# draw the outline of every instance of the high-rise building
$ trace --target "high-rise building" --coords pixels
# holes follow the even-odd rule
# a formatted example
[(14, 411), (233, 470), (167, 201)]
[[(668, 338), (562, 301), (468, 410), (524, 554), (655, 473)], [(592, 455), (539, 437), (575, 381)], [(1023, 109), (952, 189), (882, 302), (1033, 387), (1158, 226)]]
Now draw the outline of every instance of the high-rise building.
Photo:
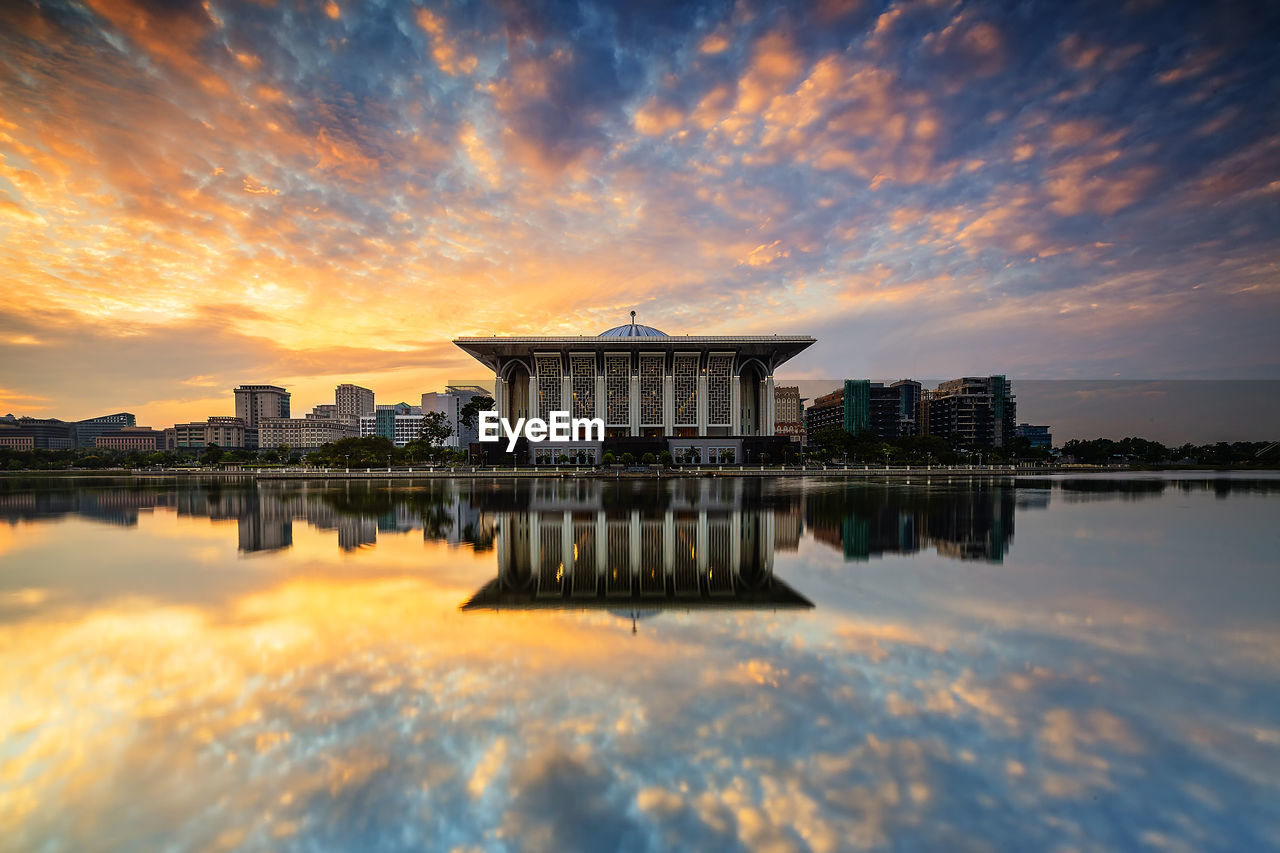
[(357, 421), (361, 416), (372, 414), (375, 410), (375, 396), (372, 390), (348, 383), (337, 385), (335, 392), (335, 414), (340, 419), (353, 419)]
[(818, 429), (830, 426), (839, 426), (853, 436), (867, 429), (883, 440), (918, 434), (918, 416), (921, 395), (920, 383), (910, 380), (901, 380), (890, 385), (865, 379), (845, 380), (843, 387), (817, 398), (805, 414), (805, 423), (809, 436)]
[(81, 420), (73, 424), (73, 432), (76, 447), (87, 448), (96, 446), (95, 440), (98, 436), (136, 426), (135, 414), (124, 412)]
[(803, 440), (805, 429), (803, 414), (803, 400), (800, 396), (798, 386), (775, 386), (775, 434), (789, 436), (793, 442), (799, 442)]
[(983, 447), (1005, 447), (1015, 434), (1016, 405), (1009, 380), (1003, 374), (986, 377), (965, 377), (944, 382), (923, 398), (924, 433), (944, 437), (954, 444)]
[(899, 436), (917, 436), (921, 434), (921, 413), (922, 387), (920, 382), (914, 380), (904, 379), (893, 383), (890, 387), (897, 390), (899, 407)]
[(242, 419), (247, 427), (257, 428), (263, 418), (290, 418), (290, 394), (285, 388), (272, 385), (242, 385), (234, 389), (235, 403), (235, 416)]

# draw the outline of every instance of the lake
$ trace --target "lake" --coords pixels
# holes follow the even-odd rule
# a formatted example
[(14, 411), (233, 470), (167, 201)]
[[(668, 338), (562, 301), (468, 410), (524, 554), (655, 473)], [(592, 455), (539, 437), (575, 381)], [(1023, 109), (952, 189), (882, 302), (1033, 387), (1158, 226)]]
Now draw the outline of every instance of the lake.
[(1075, 849), (1266, 850), (1280, 839), (1280, 476), (1191, 473), (878, 483), (809, 479), (581, 480), (253, 483), (212, 480), (0, 478), (0, 847), (19, 850), (502, 849), (609, 850)]

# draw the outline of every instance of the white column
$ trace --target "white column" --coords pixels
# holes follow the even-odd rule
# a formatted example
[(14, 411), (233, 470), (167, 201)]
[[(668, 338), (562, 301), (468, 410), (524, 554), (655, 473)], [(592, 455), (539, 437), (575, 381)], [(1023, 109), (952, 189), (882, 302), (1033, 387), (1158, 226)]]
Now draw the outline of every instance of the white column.
[(500, 416), (507, 416), (505, 408), (508, 391), (506, 381), (500, 378), (495, 374), (494, 394), (495, 404), (497, 410)]
[(631, 372), (629, 376), (628, 391), (628, 406), (629, 435), (636, 436), (640, 435), (639, 424), (639, 399), (640, 391), (638, 374)]
[(664, 434), (669, 436), (674, 434), (674, 377), (664, 365), (663, 390), (663, 420)]
[(731, 377), (731, 426), (730, 431), (731, 435), (741, 435), (741, 376), (735, 373)]
[(573, 410), (572, 401), (572, 381), (571, 374), (567, 372), (562, 375), (561, 400), (561, 409), (570, 412), (570, 417), (573, 417), (572, 410)]
[(708, 407), (707, 403), (708, 382), (706, 373), (700, 369), (697, 378), (697, 401), (696, 412), (697, 434), (704, 437), (707, 433)]
[(766, 429), (764, 434), (771, 436), (776, 435), (775, 420), (775, 403), (774, 380), (772, 372), (766, 377), (766, 405), (765, 412), (768, 414), (764, 421)]
[(595, 371), (595, 388), (594, 401), (595, 417), (604, 419), (606, 415), (605, 378), (597, 361)]
[(538, 376), (537, 372), (530, 374), (530, 378), (528, 392), (528, 417), (534, 417), (538, 416)]

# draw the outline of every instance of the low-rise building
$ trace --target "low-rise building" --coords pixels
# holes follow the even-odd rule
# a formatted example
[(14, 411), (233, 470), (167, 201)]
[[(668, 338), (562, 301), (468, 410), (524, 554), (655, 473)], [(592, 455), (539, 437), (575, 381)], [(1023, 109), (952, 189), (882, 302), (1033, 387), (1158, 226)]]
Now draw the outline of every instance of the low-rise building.
[(775, 386), (775, 435), (787, 436), (794, 442), (802, 442), (805, 434), (805, 423), (803, 413), (803, 400), (800, 396), (798, 386)]
[(355, 431), (348, 423), (337, 420), (274, 418), (264, 418), (259, 421), (258, 429), (259, 435), (258, 445), (262, 448), (276, 448), (284, 445), (297, 450), (314, 450), (326, 444), (357, 435)]
[(97, 446), (95, 440), (97, 436), (118, 431), (136, 426), (136, 419), (133, 413), (121, 412), (108, 415), (100, 416), (79, 421), (73, 425), (75, 447), (86, 448)]
[(165, 432), (154, 430), (149, 427), (127, 427), (115, 432), (106, 433), (96, 436), (94, 447), (122, 451), (144, 451), (153, 452), (165, 448)]
[(212, 416), (207, 419), (205, 427), (205, 445), (214, 445), (226, 449), (245, 449), (249, 448), (246, 432), (246, 425), (242, 418), (226, 416)]
[(172, 444), (168, 444), (169, 440), (166, 436), (166, 449), (202, 449), (207, 446), (206, 435), (207, 422), (202, 421), (198, 422), (180, 423), (173, 426)]
[(6, 427), (0, 429), (0, 448), (6, 448), (14, 450), (33, 450), (35, 446), (35, 440), (33, 435), (20, 433), (16, 428)]
[(1016, 427), (1016, 437), (1027, 438), (1032, 448), (1052, 449), (1052, 437), (1049, 425), (1034, 425), (1023, 423)]
[(56, 419), (42, 419), (22, 417), (10, 422), (15, 424), (16, 432), (7, 431), (6, 434), (13, 437), (27, 436), (31, 438), (32, 449), (61, 450), (74, 448), (74, 424)]

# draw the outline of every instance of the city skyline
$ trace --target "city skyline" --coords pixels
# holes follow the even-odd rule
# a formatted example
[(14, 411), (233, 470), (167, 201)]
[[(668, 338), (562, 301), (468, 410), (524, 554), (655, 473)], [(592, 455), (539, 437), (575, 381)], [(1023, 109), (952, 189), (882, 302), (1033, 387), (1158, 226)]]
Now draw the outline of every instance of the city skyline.
[(779, 381), (1004, 374), (1014, 380), (1280, 379), (1277, 194), (1280, 190), (1280, 59), (1273, 51), (1277, 9), (1243, 4), (1128, 4), (1067, 12), (1056, 5), (845, 3), (709, 3), (644, 9), (593, 3), (371, 7), (333, 2), (302, 8), (215, 3), (180, 6), (94, 2), (82, 5), (8, 4), (0, 14), (0, 261), (9, 298), (0, 310), (0, 413), (72, 419), (127, 409), (143, 424), (164, 425), (229, 413), (229, 389), (245, 381), (287, 385), (302, 412), (347, 381), (400, 401), (450, 383), (488, 381), (452, 338), (493, 335), (594, 335), (638, 312), (637, 320), (677, 335), (812, 334), (819, 342), (792, 362)]

